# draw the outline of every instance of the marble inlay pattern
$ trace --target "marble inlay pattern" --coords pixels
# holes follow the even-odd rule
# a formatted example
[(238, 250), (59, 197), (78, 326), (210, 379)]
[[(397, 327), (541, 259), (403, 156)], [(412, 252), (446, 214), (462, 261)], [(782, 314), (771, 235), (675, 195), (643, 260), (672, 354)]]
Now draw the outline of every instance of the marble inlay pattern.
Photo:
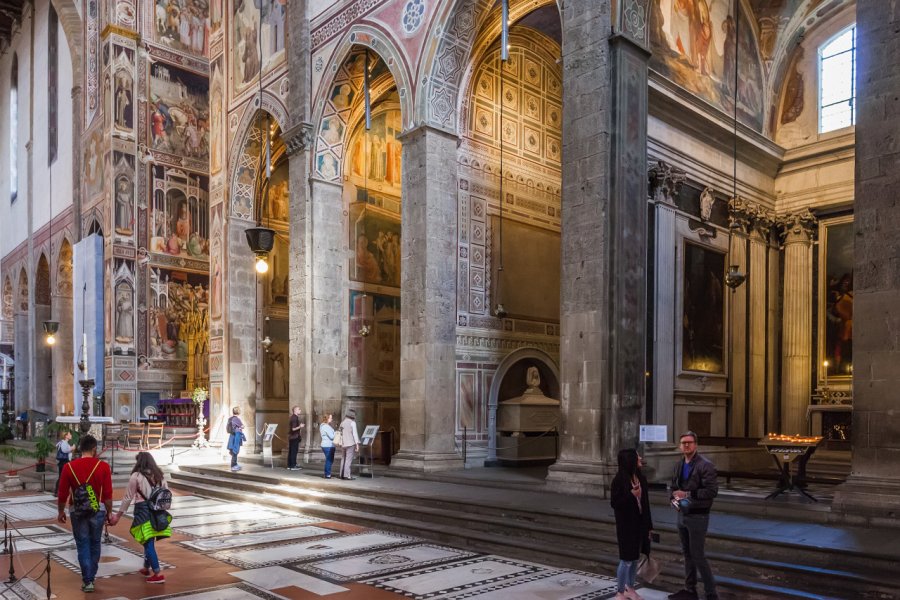
[[(98, 579), (125, 574), (133, 574), (143, 567), (143, 555), (126, 548), (110, 544), (104, 544), (102, 550), (102, 557), (97, 574)], [(76, 549), (55, 551), (51, 555), (62, 565), (76, 573), (80, 573)], [(173, 565), (160, 561), (161, 569), (174, 569)]]
[(178, 594), (162, 595), (149, 597), (145, 597), (144, 600), (160, 600), (172, 598), (178, 598), (182, 600), (255, 600), (259, 599), (268, 600), (285, 600), (282, 596), (276, 595), (250, 585), (243, 583), (217, 587), (199, 591), (184, 592)]
[(521, 600), (551, 598), (555, 600), (595, 600), (612, 597), (616, 592), (617, 585), (615, 579), (582, 572), (541, 569), (538, 573), (522, 577), (515, 577), (484, 588), (476, 587), (457, 593), (449, 593), (441, 598), (448, 600), (504, 600), (512, 597)]
[(389, 574), (456, 560), (474, 557), (475, 553), (429, 544), (419, 544), (384, 551), (372, 552), (336, 559), (330, 559), (297, 566), (301, 570), (336, 581), (351, 581), (369, 577), (383, 576)]
[(215, 558), (244, 568), (254, 568), (285, 563), (306, 561), (327, 556), (332, 557), (400, 545), (414, 541), (411, 537), (385, 532), (374, 531), (366, 533), (341, 535), (313, 541), (245, 550), (226, 550), (210, 555)]
[(173, 522), (174, 530), (196, 537), (210, 537), (224, 535), (240, 535), (247, 532), (303, 525), (320, 521), (311, 518), (298, 516), (280, 517), (265, 519), (233, 520), (224, 522), (212, 523), (186, 527), (179, 526), (177, 514), (176, 512)]
[(264, 544), (271, 544), (288, 540), (301, 539), (318, 536), (334, 534), (334, 530), (313, 526), (304, 526), (300, 527), (251, 533), (193, 540), (180, 542), (183, 545), (204, 552)]
[(365, 583), (381, 589), (396, 592), (417, 600), (425, 600), (436, 597), (444, 598), (448, 593), (470, 590), (474, 588), (483, 589), (489, 585), (498, 584), (511, 579), (536, 574), (543, 570), (538, 565), (491, 556), (486, 556), (461, 562), (427, 568), (397, 575), (366, 580)]
[(347, 588), (339, 586), (293, 570), (278, 566), (270, 566), (257, 569), (234, 572), (230, 574), (263, 589), (272, 590), (291, 587), (295, 587), (321, 595), (329, 595), (348, 591)]
[(57, 515), (57, 507), (47, 502), (32, 502), (30, 503), (7, 505), (0, 507), (0, 515), (6, 515), (12, 521), (25, 521), (55, 519)]
[(54, 500), (54, 496), (47, 494), (39, 494), (41, 495), (20, 496), (0, 499), (0, 508), (6, 505), (19, 504), (24, 504), (36, 502), (50, 502)]

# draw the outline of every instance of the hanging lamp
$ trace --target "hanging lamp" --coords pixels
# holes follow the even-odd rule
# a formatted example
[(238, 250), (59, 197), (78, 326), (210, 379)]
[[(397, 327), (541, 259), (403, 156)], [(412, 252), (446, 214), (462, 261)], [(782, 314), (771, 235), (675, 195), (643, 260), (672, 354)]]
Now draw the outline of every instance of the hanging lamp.
[(499, 133), (500, 158), (499, 210), (498, 235), (499, 256), (497, 272), (497, 302), (494, 309), (495, 316), (500, 319), (504, 319), (508, 314), (502, 302), (503, 252), (503, 215), (504, 193), (504, 142), (503, 119), (503, 90), (504, 82), (503, 65), (509, 58), (509, 11), (508, 0), (501, 0), (501, 39), (499, 75), (500, 79), (499, 94)]
[[(42, 324), (45, 342), (49, 346), (53, 347), (56, 343), (56, 334), (59, 332), (60, 322), (52, 320), (52, 284), (51, 286), (51, 299), (50, 304), (51, 316), (51, 320), (45, 320)], [(49, 196), (48, 201), (50, 210), (49, 219), (49, 263), (48, 267), (51, 280), (52, 280), (53, 252), (52, 227), (53, 214), (52, 213), (52, 200), (53, 196), (52, 187), (52, 165), (48, 168), (49, 172)]]
[[(737, 190), (737, 153), (738, 93), (739, 67), (739, 43), (740, 9), (739, 0), (735, 0), (735, 42), (733, 116), (733, 159), (732, 206), (738, 202)], [(725, 283), (731, 290), (733, 294), (746, 279), (746, 274), (740, 271), (740, 266), (736, 264), (730, 264), (725, 276)], [(739, 225), (733, 218), (729, 226), (733, 229)]]

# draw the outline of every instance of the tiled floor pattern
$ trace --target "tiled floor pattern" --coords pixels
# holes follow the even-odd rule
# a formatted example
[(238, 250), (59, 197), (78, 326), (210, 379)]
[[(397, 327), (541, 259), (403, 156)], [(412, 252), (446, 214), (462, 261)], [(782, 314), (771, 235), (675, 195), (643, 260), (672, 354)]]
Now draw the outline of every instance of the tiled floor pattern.
[[(594, 600), (615, 596), (614, 578), (589, 572), (561, 570), (523, 561), (461, 550), (402, 535), (316, 519), (280, 510), (189, 496), (176, 496), (172, 505), (174, 537), (157, 545), (167, 579), (163, 586), (148, 585), (135, 573), (142, 565), (142, 550), (128, 535), (126, 523), (113, 528), (109, 543), (104, 543), (97, 581), (97, 600), (135, 600), (139, 598), (177, 598), (187, 600), (300, 600), (333, 596), (339, 600), (508, 600)], [(48, 551), (51, 556), (51, 586), (56, 598), (82, 598), (76, 552), (68, 528), (46, 517), (46, 508), (54, 508), (49, 496), (22, 495), (0, 504), (0, 509), (37, 519), (16, 519), (16, 568), (20, 574), (34, 568), (33, 573), (40, 573)], [(36, 582), (26, 578), (13, 587), (0, 584), (2, 600), (34, 600), (46, 598), (46, 575)], [(647, 600), (665, 598), (664, 593), (644, 590)], [(8, 558), (0, 555), (0, 574), (8, 570)]]

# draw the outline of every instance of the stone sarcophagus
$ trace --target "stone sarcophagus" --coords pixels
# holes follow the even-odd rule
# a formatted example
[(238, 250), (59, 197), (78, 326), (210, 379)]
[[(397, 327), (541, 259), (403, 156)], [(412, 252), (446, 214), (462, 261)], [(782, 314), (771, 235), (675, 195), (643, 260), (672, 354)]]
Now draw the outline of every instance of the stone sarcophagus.
[(530, 367), (526, 375), (527, 389), (522, 395), (502, 401), (498, 406), (497, 443), (497, 455), (500, 463), (510, 466), (523, 466), (552, 463), (556, 460), (558, 452), (558, 434), (557, 429), (560, 418), (560, 402), (545, 395), (540, 388), (540, 376), (536, 368)]

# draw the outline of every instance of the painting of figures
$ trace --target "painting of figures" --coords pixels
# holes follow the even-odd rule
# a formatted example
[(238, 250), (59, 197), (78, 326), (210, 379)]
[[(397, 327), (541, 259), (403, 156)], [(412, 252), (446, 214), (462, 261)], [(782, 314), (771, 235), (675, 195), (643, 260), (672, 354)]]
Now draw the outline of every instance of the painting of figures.
[[(739, 21), (734, 18), (734, 0), (652, 0), (650, 21), (652, 54), (651, 68), (672, 81), (699, 96), (730, 116), (734, 114), (735, 82), (737, 82), (737, 110), (739, 120), (759, 131), (763, 128), (764, 110), (762, 96), (763, 86), (762, 65), (757, 44), (749, 18), (741, 8)], [(736, 38), (740, 42), (736, 51)], [(741, 25), (737, 32), (736, 22)], [(737, 62), (737, 79), (735, 68)]]
[(371, 190), (383, 191), (400, 195), (401, 185), (401, 164), (402, 146), (397, 137), (401, 132), (402, 126), (400, 110), (392, 109), (372, 115), (371, 128), (367, 131), (361, 126), (355, 133), (351, 146), (351, 176), (357, 186), (362, 185)]
[(684, 243), (683, 276), (682, 366), (682, 370), (712, 373), (724, 373), (724, 290), (725, 254), (693, 243)]
[(222, 68), (223, 57), (219, 56), (210, 65), (211, 98), (210, 107), (211, 118), (210, 123), (210, 173), (215, 174), (222, 170), (222, 159), (224, 152), (223, 148), (224, 142), (223, 138), (224, 128), (224, 76)]
[(133, 87), (134, 51), (130, 49), (115, 46), (115, 69), (113, 99), (114, 108), (112, 116), (113, 122), (117, 130), (123, 132), (131, 132), (134, 128)]
[(209, 259), (209, 223), (208, 180), (206, 176), (192, 174), (176, 169), (154, 166), (152, 172), (153, 198), (152, 202), (150, 251), (154, 253), (203, 259)]
[(210, 8), (208, 0), (156, 0), (153, 33), (153, 40), (175, 50), (186, 52), (202, 56), (208, 54), (209, 22), (209, 12)]
[(400, 287), (401, 246), (401, 229), (399, 215), (395, 218), (373, 206), (363, 202), (354, 202), (350, 209), (350, 246), (352, 251), (350, 270), (351, 280), (367, 283)]
[(371, 386), (397, 386), (399, 382), (400, 356), (400, 297), (368, 293), (356, 290), (350, 290), (350, 333), (349, 379), (350, 385)]
[(187, 359), (187, 340), (191, 332), (200, 331), (207, 325), (209, 304), (208, 275), (191, 274), (163, 269), (151, 268), (150, 284), (149, 333), (151, 359)]
[(150, 67), (149, 124), (152, 148), (170, 153), (203, 160), (209, 159), (209, 86), (206, 78), (172, 66), (157, 62)]
[(262, 67), (263, 71), (267, 70), (269, 65), (283, 56), (285, 35), (285, 9), (287, 0), (234, 0), (232, 25), (233, 69), (234, 94), (238, 94), (254, 82)]
[(134, 165), (135, 161), (134, 157), (114, 150), (115, 177), (114, 182), (114, 196), (115, 200), (114, 217), (114, 230), (118, 238), (128, 239), (133, 234), (135, 213), (134, 190), (133, 178), (135, 169)]
[(820, 239), (824, 245), (824, 276), (822, 280), (824, 287), (824, 361), (828, 361), (827, 377), (852, 377), (852, 365), (853, 301), (854, 297), (853, 286), (854, 241), (852, 220), (843, 218), (832, 222), (823, 223)]

